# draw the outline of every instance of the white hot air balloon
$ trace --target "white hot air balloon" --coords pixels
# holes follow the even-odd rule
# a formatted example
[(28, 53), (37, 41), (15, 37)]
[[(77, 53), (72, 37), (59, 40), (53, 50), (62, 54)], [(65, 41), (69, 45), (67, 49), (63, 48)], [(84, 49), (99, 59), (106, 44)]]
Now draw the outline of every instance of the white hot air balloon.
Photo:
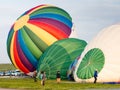
[(120, 24), (116, 24), (103, 29), (101, 32), (99, 32), (97, 36), (89, 43), (88, 44), (82, 54), (80, 59), (79, 59), (74, 72), (74, 78), (76, 82), (84, 80), (87, 82), (92, 82), (94, 81), (93, 76), (94, 70), (97, 69), (98, 69), (99, 75), (98, 73), (98, 78), (97, 82), (120, 82)]

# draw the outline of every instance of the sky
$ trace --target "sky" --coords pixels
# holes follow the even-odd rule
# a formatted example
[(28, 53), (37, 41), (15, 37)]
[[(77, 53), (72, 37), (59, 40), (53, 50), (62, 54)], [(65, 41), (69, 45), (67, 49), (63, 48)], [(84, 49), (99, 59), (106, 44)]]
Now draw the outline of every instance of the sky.
[(11, 63), (11, 62), (7, 54), (6, 43), (8, 34), (11, 27), (18, 17), (26, 11), (36, 6), (43, 4), (50, 4), (61, 8), (68, 12), (72, 18), (72, 22), (74, 23), (74, 28), (77, 35), (77, 38), (84, 40), (88, 43), (103, 29), (112, 25), (120, 23), (120, 0), (0, 0), (0, 48), (0, 64), (3, 63)]

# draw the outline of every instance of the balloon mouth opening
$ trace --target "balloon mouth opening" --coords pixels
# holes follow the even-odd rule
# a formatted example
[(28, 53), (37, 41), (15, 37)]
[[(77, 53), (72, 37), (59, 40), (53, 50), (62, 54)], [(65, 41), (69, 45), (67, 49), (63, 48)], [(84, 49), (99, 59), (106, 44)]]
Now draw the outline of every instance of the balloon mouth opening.
[(14, 25), (14, 31), (16, 31), (23, 27), (25, 25), (26, 25), (29, 19), (29, 15), (25, 15), (23, 16), (16, 21)]

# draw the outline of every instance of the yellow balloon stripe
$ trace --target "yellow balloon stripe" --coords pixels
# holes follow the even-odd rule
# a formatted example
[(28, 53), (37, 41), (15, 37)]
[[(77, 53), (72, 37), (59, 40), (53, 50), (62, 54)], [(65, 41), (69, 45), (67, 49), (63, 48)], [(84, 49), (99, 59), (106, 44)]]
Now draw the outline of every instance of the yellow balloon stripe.
[(50, 45), (56, 41), (58, 40), (53, 36), (44, 30), (43, 29), (31, 24), (27, 23), (26, 26), (33, 32), (42, 40), (49, 46)]
[(13, 50), (14, 52), (13, 48), (14, 46), (13, 45), (15, 36), (15, 32), (14, 32), (11, 42), (10, 49), (10, 53), (11, 59), (14, 65), (14, 66), (18, 68), (18, 65), (17, 67), (14, 57), (14, 55), (13, 52), (14, 54)]
[(42, 8), (50, 6), (51, 6), (53, 5), (46, 4), (45, 5), (37, 7), (29, 12), (29, 13), (26, 14), (29, 15), (35, 11)]
[(14, 31), (16, 31), (23, 27), (27, 22), (29, 19), (29, 15), (25, 15), (23, 16), (16, 21), (14, 25)]

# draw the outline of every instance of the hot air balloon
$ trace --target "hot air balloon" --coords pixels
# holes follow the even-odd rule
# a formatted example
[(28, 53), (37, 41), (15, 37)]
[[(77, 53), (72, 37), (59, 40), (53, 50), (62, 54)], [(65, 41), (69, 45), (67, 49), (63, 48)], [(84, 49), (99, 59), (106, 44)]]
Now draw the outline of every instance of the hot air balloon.
[(113, 82), (120, 82), (120, 69), (119, 71), (120, 65), (120, 33), (120, 24), (115, 24), (117, 25), (112, 25), (106, 28), (105, 28), (100, 32), (98, 34), (86, 47), (82, 54), (80, 59), (79, 59), (74, 72), (74, 77), (75, 81), (80, 81), (85, 80), (87, 82), (93, 82), (93, 73), (95, 69), (98, 69), (98, 78), (97, 82), (104, 82), (108, 83)]
[(55, 79), (56, 77), (56, 72), (59, 71), (60, 71), (61, 75), (62, 80), (63, 79), (67, 79), (67, 72), (71, 63), (74, 62), (72, 61), (81, 54), (87, 44), (84, 40), (80, 40), (75, 38), (67, 38), (69, 39), (65, 39), (57, 41), (51, 45), (51, 46), (47, 48), (45, 52), (41, 55), (39, 62), (39, 64), (37, 65), (39, 65), (37, 70), (39, 74), (41, 71), (45, 71), (48, 78), (51, 79)]
[(79, 59), (81, 54), (71, 63), (67, 72), (67, 76), (68, 80), (70, 80), (74, 81), (73, 73), (75, 69), (77, 63)]
[(59, 40), (66, 38), (68, 38), (71, 32), (72, 24), (72, 20), (70, 15), (64, 10), (60, 8), (55, 6), (49, 5), (43, 4), (45, 5), (40, 5), (33, 8), (27, 11), (18, 18), (13, 25), (10, 30), (8, 35), (7, 42), (7, 51), (10, 58), (15, 67), (21, 70), (22, 72), (26, 73), (33, 72), (35, 69), (36, 71), (38, 61), (43, 52), (47, 49), (46, 48), (56, 41)]

